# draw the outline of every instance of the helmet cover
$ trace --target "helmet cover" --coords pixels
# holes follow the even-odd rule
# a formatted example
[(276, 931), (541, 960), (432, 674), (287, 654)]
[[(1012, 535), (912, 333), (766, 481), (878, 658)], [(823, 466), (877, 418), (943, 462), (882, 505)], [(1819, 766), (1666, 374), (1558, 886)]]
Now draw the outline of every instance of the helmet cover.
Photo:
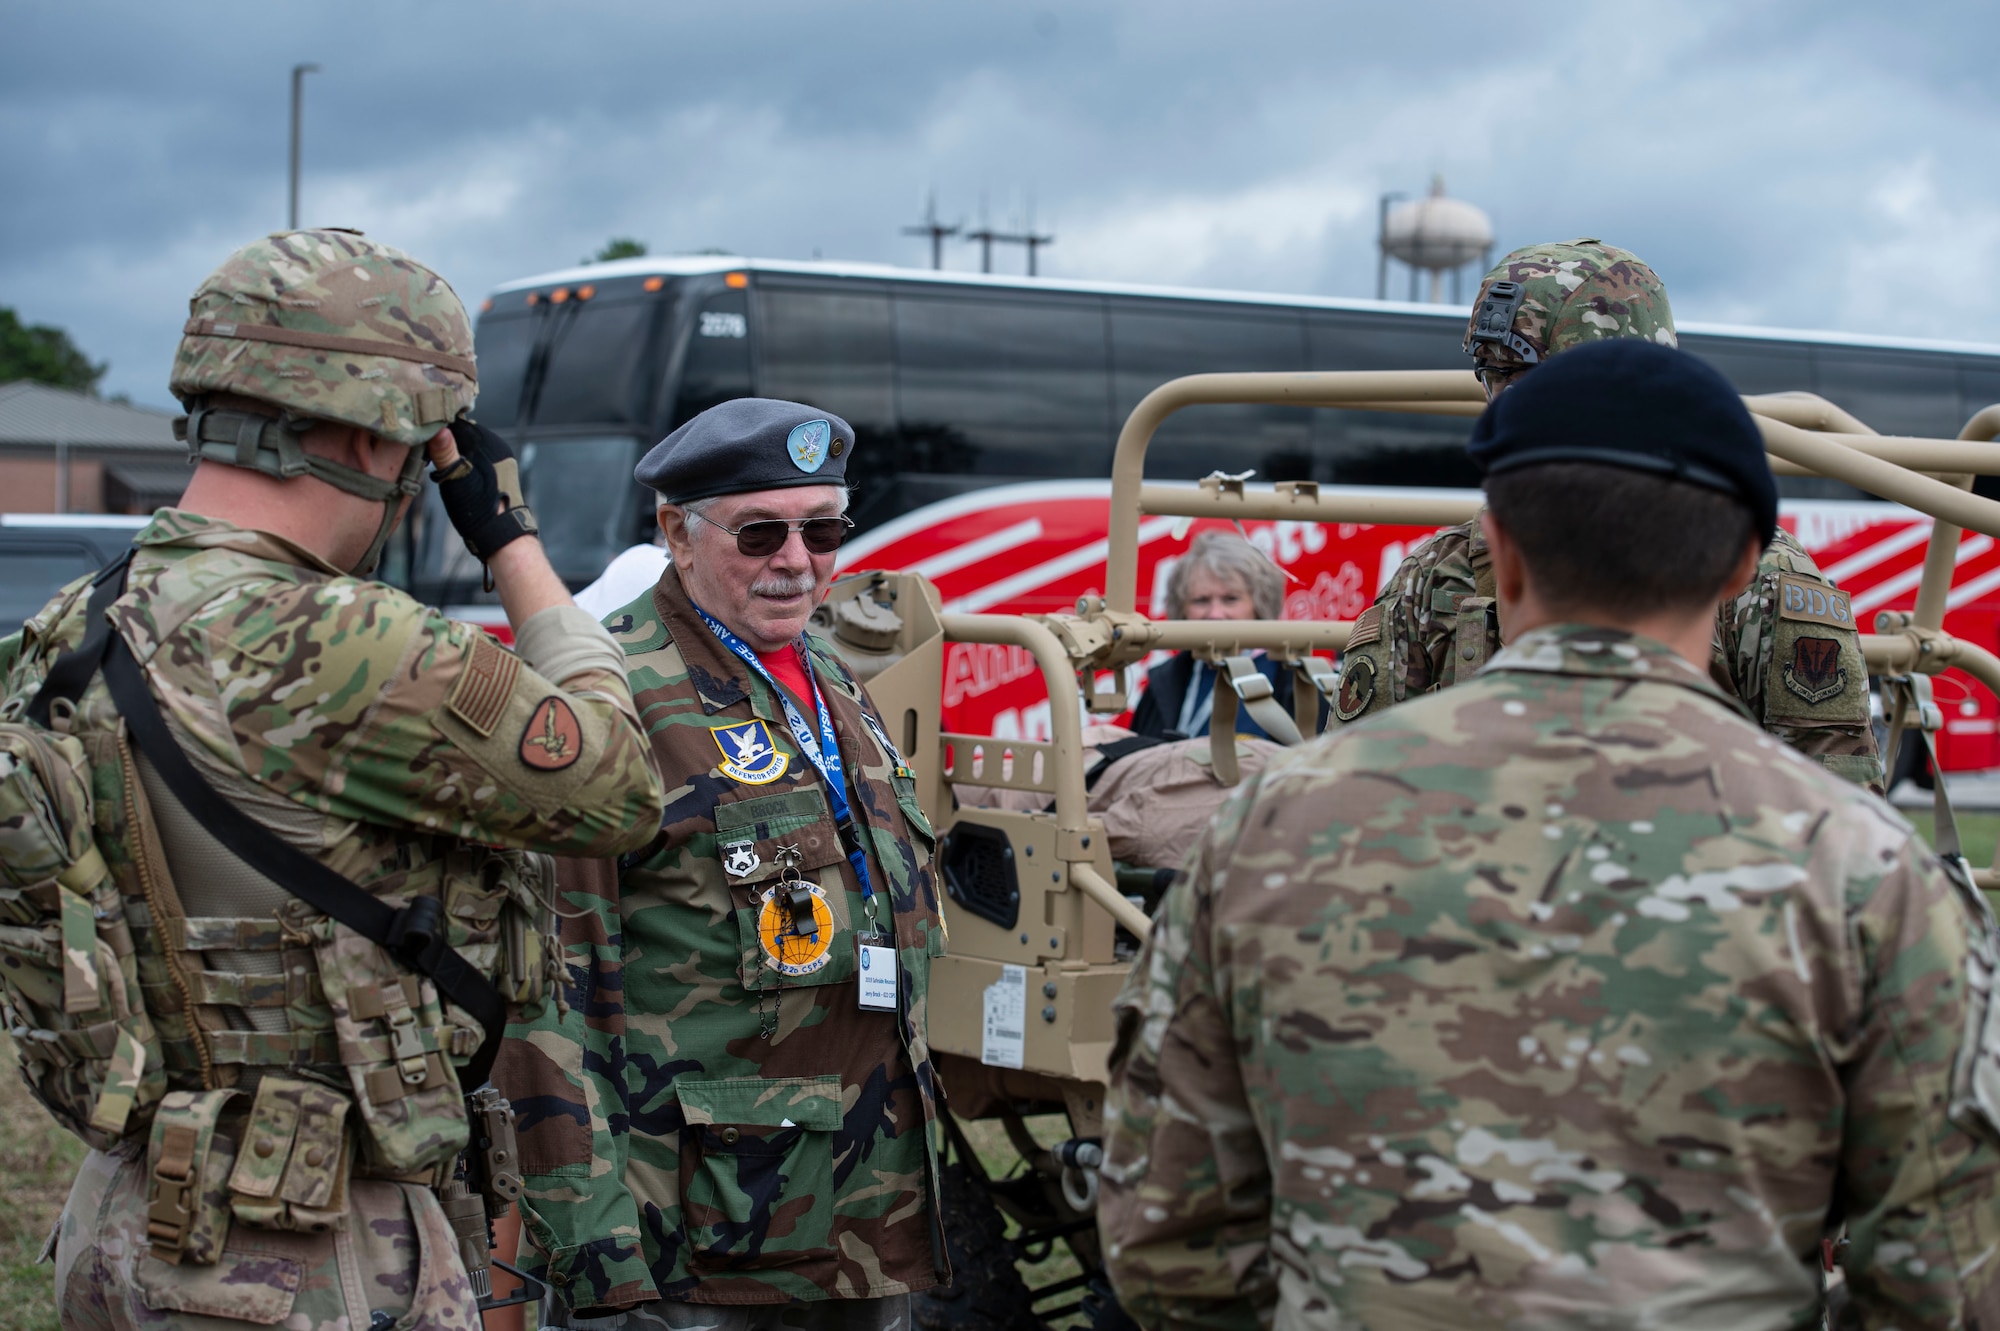
[[(1639, 337), (1669, 347), (1678, 345), (1667, 293), (1657, 274), (1633, 254), (1589, 237), (1566, 242), (1530, 245), (1509, 253), (1483, 278), (1463, 349), (1483, 362), (1528, 364), (1592, 340)], [(1510, 339), (1480, 332), (1480, 312), (1491, 292), (1513, 306)], [(1535, 353), (1527, 356), (1508, 343), (1517, 339)], [(1496, 284), (1513, 283), (1517, 289), (1493, 293)]]
[(190, 301), (190, 316), (175, 356), (170, 389), (189, 407), (204, 394), (230, 393), (268, 403), (295, 417), (346, 423), (414, 449), (474, 404), (477, 383), (471, 322), (457, 294), (438, 274), (394, 248), (368, 240), (358, 232), (325, 228), (272, 234), (239, 248), (203, 281)]

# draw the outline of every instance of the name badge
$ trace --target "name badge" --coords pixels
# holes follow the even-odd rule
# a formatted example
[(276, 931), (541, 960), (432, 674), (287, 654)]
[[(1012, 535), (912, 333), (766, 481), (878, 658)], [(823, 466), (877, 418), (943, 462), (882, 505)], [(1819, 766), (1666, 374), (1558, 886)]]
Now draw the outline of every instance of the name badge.
[(856, 934), (859, 987), (859, 1006), (863, 1011), (895, 1011), (897, 1007), (897, 960), (893, 936), (879, 933)]

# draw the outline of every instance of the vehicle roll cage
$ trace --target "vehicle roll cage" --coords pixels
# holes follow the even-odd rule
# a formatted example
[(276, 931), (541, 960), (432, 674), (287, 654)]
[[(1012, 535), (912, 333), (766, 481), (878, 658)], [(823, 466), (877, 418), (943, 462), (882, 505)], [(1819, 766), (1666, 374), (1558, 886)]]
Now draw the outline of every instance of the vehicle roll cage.
[[(1309, 480), (1260, 485), (1215, 473), (1194, 486), (1146, 484), (1143, 461), (1156, 430), (1172, 413), (1197, 404), (1262, 404), (1473, 417), (1485, 409), (1486, 397), (1470, 370), (1197, 374), (1162, 383), (1137, 404), (1120, 430), (1113, 465), (1105, 594), (1081, 599), (1072, 615), (942, 615), (946, 641), (1014, 645), (1034, 655), (1051, 696), (1051, 740), (1045, 744), (952, 734), (940, 735), (941, 779), (971, 780), (955, 755), (1005, 745), (1010, 754), (1004, 779), (997, 770), (980, 781), (1050, 794), (1067, 884), (1104, 908), (1123, 926), (1143, 936), (1147, 917), (1091, 864), (1094, 827), (1086, 809), (1081, 730), (1084, 711), (1109, 717), (1127, 709), (1129, 670), (1154, 650), (1187, 650), (1221, 668), (1229, 657), (1257, 648), (1295, 669), (1308, 697), (1332, 687), (1332, 673), (1307, 664), (1314, 654), (1341, 650), (1354, 626), (1346, 621), (1177, 621), (1152, 619), (1136, 609), (1139, 528), (1143, 516), (1336, 523), (1453, 524), (1476, 513), (1478, 500), (1398, 491), (1325, 493)], [(2000, 695), (2000, 657), (1941, 628), (1961, 534), (1969, 528), (2000, 540), (2000, 502), (1969, 493), (1974, 476), (2000, 474), (2000, 404), (1976, 412), (1954, 440), (1879, 435), (1849, 413), (1811, 393), (1745, 396), (1777, 474), (1834, 478), (1934, 518), (1914, 612), (1882, 613), (1860, 642), (1871, 673), (1884, 676), (1893, 702), (1890, 754), (1909, 724), (1929, 735), (1941, 722), (1930, 695), (1930, 677), (1957, 666)], [(1238, 770), (1230, 715), (1255, 700), (1220, 687), (1211, 747), (1217, 774), (1232, 785)], [(2000, 863), (1974, 872), (1980, 887), (2000, 890)], [(1945, 833), (1951, 817), (1940, 792), (1938, 832)]]

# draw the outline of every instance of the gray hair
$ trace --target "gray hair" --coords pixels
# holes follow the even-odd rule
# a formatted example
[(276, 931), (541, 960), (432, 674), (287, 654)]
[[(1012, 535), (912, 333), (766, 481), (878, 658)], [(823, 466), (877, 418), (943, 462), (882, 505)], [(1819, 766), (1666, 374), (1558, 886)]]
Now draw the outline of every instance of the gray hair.
[(1233, 533), (1212, 530), (1201, 533), (1175, 564), (1168, 578), (1166, 597), (1169, 619), (1185, 619), (1188, 582), (1196, 570), (1205, 570), (1215, 576), (1239, 582), (1250, 595), (1257, 619), (1277, 620), (1283, 617), (1284, 576), (1271, 560), (1246, 539)]

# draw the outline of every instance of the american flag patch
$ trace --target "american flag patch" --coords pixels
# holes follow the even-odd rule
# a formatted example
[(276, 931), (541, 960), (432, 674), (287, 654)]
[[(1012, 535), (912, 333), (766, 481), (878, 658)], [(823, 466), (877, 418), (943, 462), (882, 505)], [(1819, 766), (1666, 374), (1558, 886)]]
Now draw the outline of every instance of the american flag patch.
[(482, 737), (490, 736), (500, 720), (521, 669), (520, 659), (484, 632), (478, 634), (465, 666), (448, 700), (447, 709)]

